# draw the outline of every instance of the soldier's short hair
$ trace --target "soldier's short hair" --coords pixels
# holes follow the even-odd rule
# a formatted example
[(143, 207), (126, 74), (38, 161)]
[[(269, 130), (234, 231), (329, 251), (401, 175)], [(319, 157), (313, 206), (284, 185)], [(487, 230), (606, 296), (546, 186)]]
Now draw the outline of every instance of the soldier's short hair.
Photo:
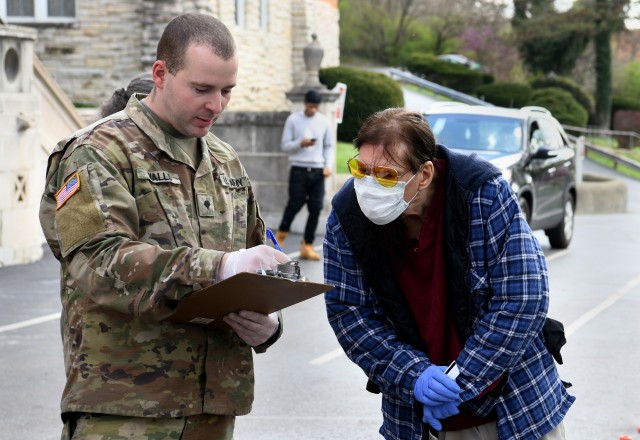
[(174, 75), (184, 67), (186, 51), (191, 44), (203, 45), (209, 48), (218, 56), (227, 61), (234, 56), (236, 51), (235, 43), (230, 31), (221, 21), (211, 15), (192, 13), (187, 13), (172, 19), (164, 30), (157, 47), (156, 59), (164, 61), (169, 72)]

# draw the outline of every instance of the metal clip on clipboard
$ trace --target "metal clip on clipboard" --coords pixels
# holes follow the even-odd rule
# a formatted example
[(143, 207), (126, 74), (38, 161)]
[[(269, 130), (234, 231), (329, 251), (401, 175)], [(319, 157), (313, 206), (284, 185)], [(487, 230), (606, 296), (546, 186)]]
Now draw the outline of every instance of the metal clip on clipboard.
[(278, 264), (275, 270), (258, 270), (257, 273), (259, 274), (273, 276), (288, 279), (293, 281), (297, 281), (301, 279), (301, 274), (300, 270), (299, 261), (295, 260), (290, 261), (282, 264)]

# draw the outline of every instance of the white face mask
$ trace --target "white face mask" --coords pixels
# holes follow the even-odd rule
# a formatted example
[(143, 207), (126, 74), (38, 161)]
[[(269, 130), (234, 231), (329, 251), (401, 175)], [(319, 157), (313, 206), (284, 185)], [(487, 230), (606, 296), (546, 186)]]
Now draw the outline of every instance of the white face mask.
[(404, 190), (406, 185), (414, 178), (416, 174), (406, 182), (399, 182), (394, 186), (389, 188), (381, 185), (372, 177), (367, 175), (359, 179), (354, 179), (354, 187), (356, 194), (358, 203), (365, 216), (376, 225), (384, 225), (388, 224), (397, 218), (402, 214), (417, 195), (418, 191), (408, 203), (404, 199)]

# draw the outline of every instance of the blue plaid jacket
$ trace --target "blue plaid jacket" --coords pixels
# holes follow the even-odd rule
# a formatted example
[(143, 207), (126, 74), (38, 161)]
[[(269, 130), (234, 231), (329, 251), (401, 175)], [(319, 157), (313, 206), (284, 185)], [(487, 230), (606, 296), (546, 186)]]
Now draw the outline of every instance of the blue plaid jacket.
[[(540, 439), (561, 422), (575, 398), (567, 393), (560, 379), (552, 357), (544, 346), (540, 333), (547, 313), (549, 296), (547, 270), (543, 252), (520, 211), (517, 199), (506, 181), (501, 176), (493, 176), (473, 191), (461, 191), (468, 203), (468, 235), (465, 239), (468, 262), (466, 273), (450, 275), (464, 278), (470, 305), (466, 343), (457, 360), (460, 371), (458, 382), (462, 389), (461, 397), (467, 406), (480, 415), (486, 415), (494, 408), (497, 414), (499, 439)], [(385, 438), (402, 440), (427, 438), (425, 425), (421, 422), (422, 410), (413, 397), (414, 382), (431, 363), (426, 354), (399, 336), (396, 326), (384, 312), (349, 244), (336, 212), (336, 204), (350, 199), (339, 193), (334, 200), (333, 210), (328, 220), (324, 242), (324, 260), (325, 282), (337, 286), (325, 295), (329, 322), (347, 356), (364, 370), (370, 380), (381, 388), (383, 421), (380, 432)], [(447, 159), (447, 171), (455, 178), (473, 173), (474, 162), (462, 159), (440, 146)], [(499, 395), (478, 397), (487, 387), (504, 375), (508, 378)], [(340, 192), (353, 192), (352, 182), (348, 182)], [(361, 211), (350, 203), (349, 210)], [(448, 193), (446, 203), (454, 203)], [(371, 253), (380, 252), (372, 245)]]

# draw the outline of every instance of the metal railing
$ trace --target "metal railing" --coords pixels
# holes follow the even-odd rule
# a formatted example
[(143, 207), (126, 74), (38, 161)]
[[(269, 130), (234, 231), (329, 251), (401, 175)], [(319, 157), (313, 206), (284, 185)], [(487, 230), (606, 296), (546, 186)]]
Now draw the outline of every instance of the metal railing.
[(493, 106), (493, 105), (485, 101), (443, 86), (419, 77), (409, 72), (401, 70), (397, 68), (389, 68), (388, 71), (391, 78), (431, 90), (433, 92), (438, 94), (467, 104), (471, 104), (487, 106)]
[(562, 125), (566, 132), (579, 132), (587, 138), (594, 137), (601, 137), (609, 140), (609, 146), (613, 147), (617, 146), (614, 140), (614, 136), (618, 136), (627, 137), (630, 145), (640, 144), (640, 134), (633, 131), (625, 131), (594, 128), (589, 127), (585, 128), (567, 125)]
[[(615, 154), (608, 150), (598, 146), (589, 141), (584, 135), (578, 136), (567, 134), (569, 139), (577, 145), (580, 137), (585, 137), (584, 146), (584, 154), (587, 158), (590, 152), (606, 158), (607, 159), (613, 161), (613, 168), (617, 169), (620, 164), (635, 171), (640, 172), (640, 163), (622, 156)], [(584, 129), (577, 127), (567, 126), (563, 125), (565, 131), (576, 129), (575, 131), (596, 131), (601, 132), (597, 135), (600, 136), (607, 137), (602, 134), (603, 132), (618, 133), (632, 133), (639, 137), (636, 132), (629, 132), (598, 129)]]

